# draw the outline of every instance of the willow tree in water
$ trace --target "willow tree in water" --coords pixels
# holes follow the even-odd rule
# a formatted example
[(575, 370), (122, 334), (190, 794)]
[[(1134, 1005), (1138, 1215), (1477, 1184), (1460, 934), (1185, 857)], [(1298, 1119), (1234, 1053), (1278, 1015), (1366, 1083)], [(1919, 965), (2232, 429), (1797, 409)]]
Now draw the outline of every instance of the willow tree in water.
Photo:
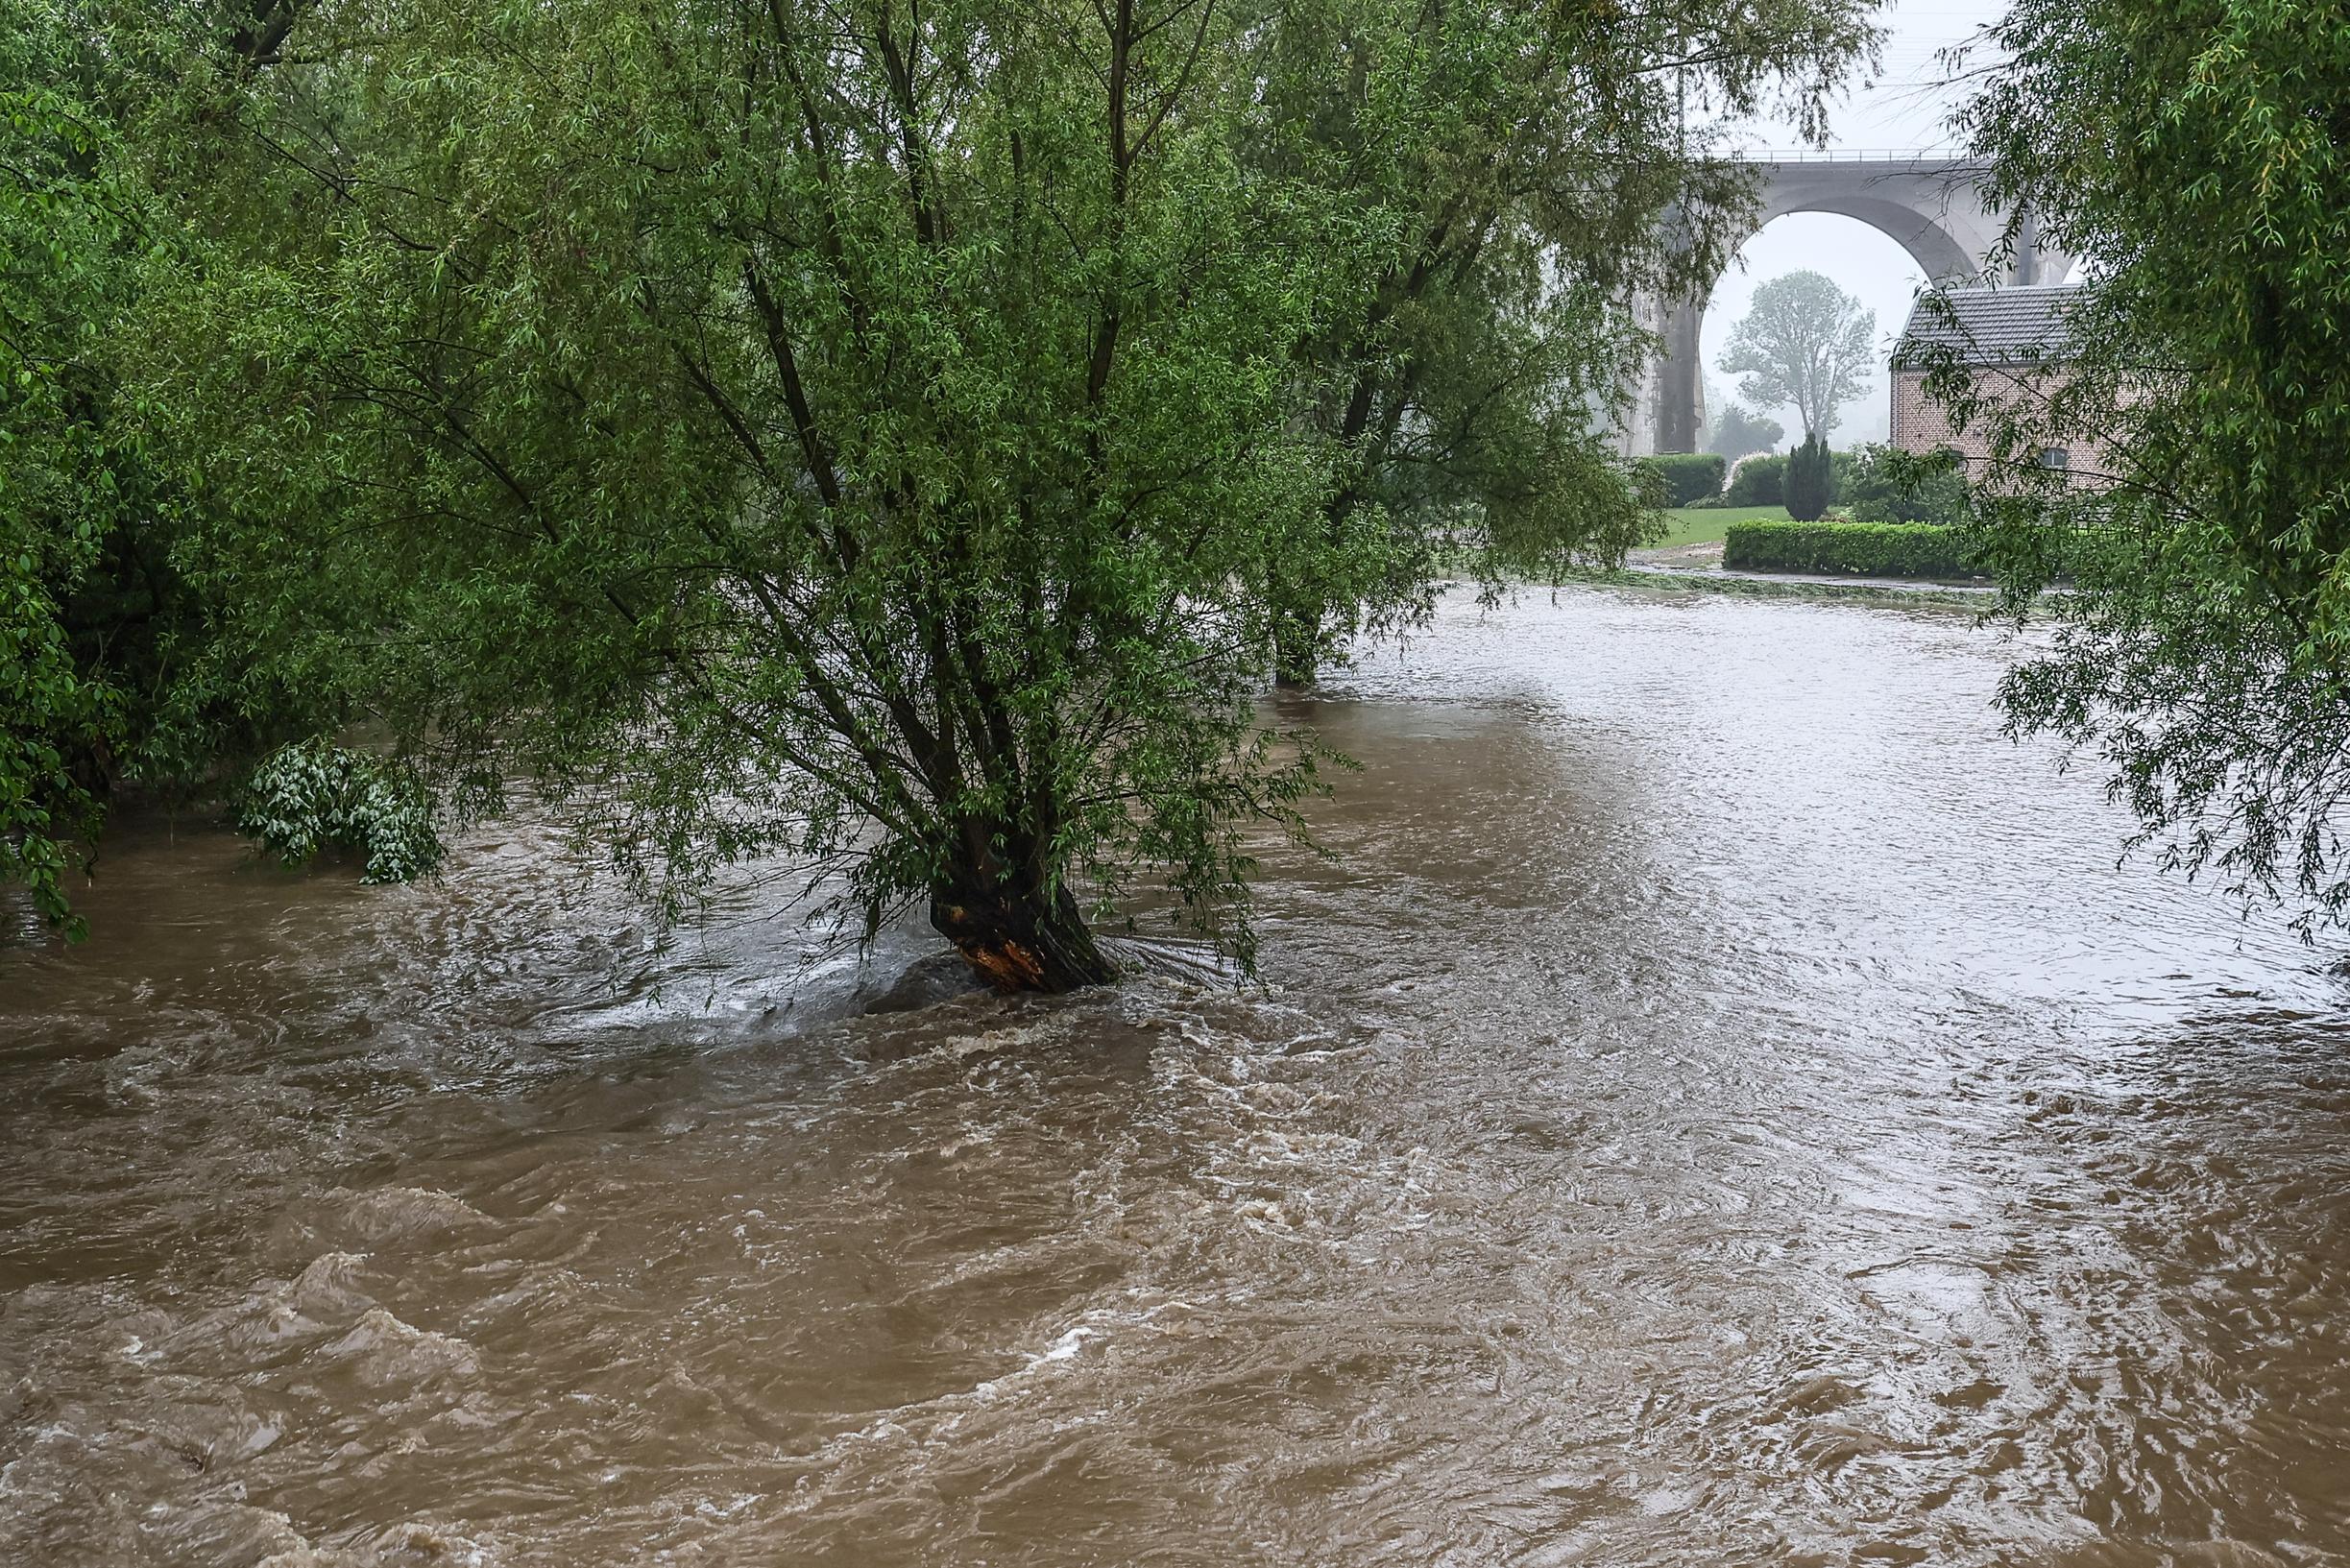
[(833, 861), (869, 923), (914, 900), (980, 972), (1005, 986), (1068, 988), (1110, 975), (1080, 901), (1115, 893), (1136, 866), (1166, 867), (1187, 905), (1213, 923), (1242, 889), (1239, 825), (1286, 812), (1311, 778), (1311, 752), (1276, 749), (1251, 717), (1268, 565), (1309, 548), (1326, 465), (1291, 421), (1297, 345), (1378, 235), (1303, 181), (1245, 178), (1232, 162), (1247, 84), (1230, 70), (1242, 13), (1199, 0), (1165, 7), (711, 0), (496, 8), (409, 0), (308, 15), (282, 62), (230, 98), (249, 156), (203, 187), (222, 213), (210, 276), (178, 303), (164, 374), (249, 527), (219, 543), (246, 615), (275, 627), (274, 656), (341, 688), (444, 779), (480, 781), (517, 763), (594, 808), (674, 894), (718, 864), (774, 852)]
[[(1514, 482), (1550, 538), (1627, 538), (1635, 506), (1590, 428), (1613, 349), (1600, 294), (1623, 279), (1650, 214), (1620, 215), (1565, 285), (1543, 293), (1539, 233), (1485, 212), (1481, 241), (1437, 250), (1459, 288), (1442, 310), (1414, 275), (1430, 252), (1414, 167), (1440, 157), (1450, 75), (1413, 66), (1417, 8), (1350, 0), (1323, 9), (1134, 0), (604, 0), (556, 7), (382, 0), (293, 12), (262, 51), (246, 35), (152, 145), (155, 180), (183, 196), (200, 265), (154, 312), (145, 387), (227, 516), (208, 556), (249, 658), (336, 693), (440, 783), (487, 800), (514, 768), (575, 804), (672, 905), (721, 865), (773, 853), (826, 861), (867, 928), (918, 902), (978, 972), (1005, 987), (1069, 988), (1110, 975), (1088, 918), (1158, 874), (1195, 923), (1248, 957), (1243, 832), (1293, 812), (1315, 777), (1312, 745), (1263, 729), (1253, 704), (1278, 629), (1307, 584), (1322, 621), (1409, 602), (1429, 565), (1417, 504), (1450, 500), (1442, 486), (1364, 488), (1364, 427), (1344, 415), (1365, 375), (1391, 377), (1374, 423), (1388, 452), (1531, 451)], [(1575, 359), (1519, 355), (1497, 370), (1516, 400), (1483, 423), (1466, 390), (1416, 393), (1409, 342), (1473, 333), (1514, 299), (1575, 300)], [(1455, 56), (1548, 46), (1589, 66), (1619, 56), (1620, 9), (1461, 12)], [(1651, 208), (1689, 183), (1649, 117), (1551, 195), (1556, 229), (1621, 185)], [(1756, 58), (1805, 59), (1806, 34), (1747, 40)]]

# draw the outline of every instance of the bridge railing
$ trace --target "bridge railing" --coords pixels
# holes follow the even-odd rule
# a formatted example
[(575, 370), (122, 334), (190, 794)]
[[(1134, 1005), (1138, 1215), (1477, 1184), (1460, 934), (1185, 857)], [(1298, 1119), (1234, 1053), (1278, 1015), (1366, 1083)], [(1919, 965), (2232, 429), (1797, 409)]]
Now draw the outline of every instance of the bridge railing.
[(1771, 163), (1906, 162), (1947, 162), (1962, 160), (1968, 156), (1963, 149), (1949, 147), (1915, 149), (1789, 149), (1745, 148), (1729, 150), (1725, 156), (1735, 160)]

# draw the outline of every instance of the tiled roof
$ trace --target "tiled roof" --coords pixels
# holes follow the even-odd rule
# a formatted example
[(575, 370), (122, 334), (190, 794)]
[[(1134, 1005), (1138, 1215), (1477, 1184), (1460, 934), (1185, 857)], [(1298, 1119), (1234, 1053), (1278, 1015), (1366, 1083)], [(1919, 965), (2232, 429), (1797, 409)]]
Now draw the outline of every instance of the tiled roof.
[(1957, 289), (1922, 297), (1913, 310), (1893, 357), (1899, 366), (1914, 349), (1954, 348), (1965, 364), (1998, 364), (2019, 360), (2060, 361), (2065, 355), (2065, 313), (2080, 292), (2073, 286), (2026, 286), (2019, 287)]

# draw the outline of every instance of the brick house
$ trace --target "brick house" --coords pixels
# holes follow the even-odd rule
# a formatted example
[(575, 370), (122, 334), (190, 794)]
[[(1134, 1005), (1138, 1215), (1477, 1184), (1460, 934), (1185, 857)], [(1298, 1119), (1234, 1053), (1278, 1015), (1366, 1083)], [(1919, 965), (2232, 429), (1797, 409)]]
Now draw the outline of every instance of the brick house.
[[(1926, 350), (1954, 350), (1984, 398), (2010, 406), (2045, 397), (2065, 384), (2065, 312), (2080, 293), (2071, 285), (1954, 289), (1918, 301), (1892, 355), (1890, 441), (1898, 448), (1922, 455), (1944, 449), (1957, 451), (1971, 476), (1978, 477), (1991, 453), (1989, 441), (1979, 429), (1954, 433), (1944, 409), (1927, 397), (1915, 356)], [(2045, 449), (2043, 464), (2078, 473), (2085, 482), (2103, 470), (2105, 453), (2098, 443)]]

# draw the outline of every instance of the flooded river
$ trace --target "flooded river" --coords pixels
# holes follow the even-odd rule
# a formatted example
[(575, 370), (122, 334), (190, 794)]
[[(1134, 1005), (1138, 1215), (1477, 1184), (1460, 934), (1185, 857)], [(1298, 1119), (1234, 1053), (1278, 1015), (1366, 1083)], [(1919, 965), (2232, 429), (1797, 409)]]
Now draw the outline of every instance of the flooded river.
[(665, 955), (612, 895), (571, 896), (537, 834), (472, 839), (443, 884), (383, 891), (257, 868), (212, 830), (141, 828), (111, 848), (84, 950), (0, 949), (0, 1563), (79, 1565), (1135, 1564), (2302, 1564), (2350, 1561), (2350, 989), (2273, 927), (2114, 854), (2123, 826), (2096, 784), (2000, 740), (1986, 706), (2003, 653), (1962, 615), (1570, 591), (1489, 615), (1453, 603), (1431, 635), (1291, 711), (1366, 764), (1315, 814), (1334, 859), (1274, 853), (1263, 884), (1264, 987), (1236, 993), (1157, 977), (1066, 1001), (1003, 1001), (926, 981), (921, 932), (891, 935), (865, 969), (818, 953), (747, 892)]

